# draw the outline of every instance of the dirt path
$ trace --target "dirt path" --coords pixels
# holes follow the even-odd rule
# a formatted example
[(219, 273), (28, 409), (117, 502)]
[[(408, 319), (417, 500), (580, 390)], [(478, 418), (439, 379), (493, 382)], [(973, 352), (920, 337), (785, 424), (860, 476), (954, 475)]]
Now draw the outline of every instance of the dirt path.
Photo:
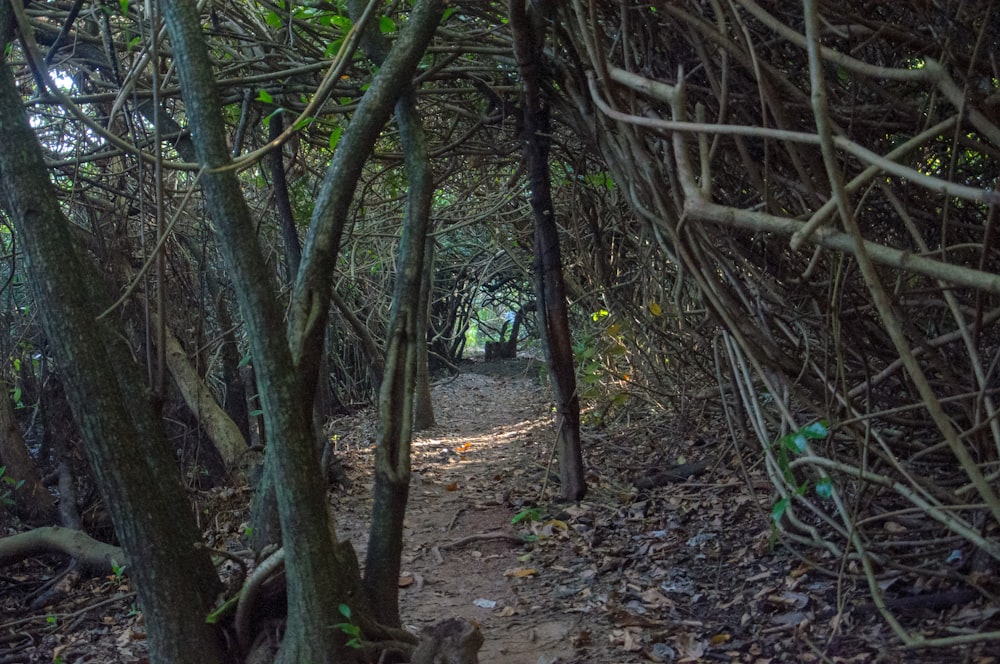
[[(401, 612), (407, 625), (417, 630), (452, 616), (478, 621), (487, 639), (480, 653), (482, 662), (535, 663), (573, 660), (572, 634), (581, 631), (582, 614), (561, 614), (550, 605), (548, 594), (533, 587), (542, 571), (533, 566), (531, 549), (524, 546), (521, 537), (529, 528), (524, 521), (519, 529), (511, 521), (521, 505), (536, 501), (553, 434), (552, 417), (547, 411), (549, 400), (527, 373), (533, 371), (525, 362), (507, 366), (507, 376), (466, 373), (435, 386), (433, 395), (438, 426), (415, 437), (412, 482), (405, 529), (405, 548), (400, 592)], [(338, 499), (336, 507), (344, 533), (363, 552), (367, 534), (365, 523), (370, 506), (370, 480), (357, 482), (349, 494)], [(355, 458), (367, 474), (368, 458)]]

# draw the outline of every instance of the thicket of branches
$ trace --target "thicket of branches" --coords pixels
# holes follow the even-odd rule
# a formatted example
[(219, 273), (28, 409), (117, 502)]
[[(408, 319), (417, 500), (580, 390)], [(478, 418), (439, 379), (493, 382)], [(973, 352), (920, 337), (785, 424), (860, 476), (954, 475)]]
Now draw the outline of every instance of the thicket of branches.
[[(996, 238), (1000, 144), (999, 20), (993, 9), (952, 2), (875, 5), (851, 2), (757, 3), (752, 0), (664, 3), (584, 3), (577, 0), (555, 15), (556, 105), (572, 131), (588, 138), (614, 178), (615, 190), (582, 200), (576, 233), (605, 250), (584, 271), (610, 311), (609, 324), (644, 331), (645, 370), (641, 375), (683, 407), (685, 375), (714, 376), (729, 429), (736, 441), (756, 440), (743, 461), (763, 459), (779, 499), (774, 511), (783, 541), (819, 567), (864, 578), (881, 608), (880, 579), (915, 571), (933, 586), (932, 578), (955, 577), (978, 588), (1000, 555), (1000, 429), (996, 402), (1000, 381), (1000, 252)], [(919, 640), (883, 610), (900, 639)], [(632, 214), (623, 218), (608, 201), (627, 204)]]

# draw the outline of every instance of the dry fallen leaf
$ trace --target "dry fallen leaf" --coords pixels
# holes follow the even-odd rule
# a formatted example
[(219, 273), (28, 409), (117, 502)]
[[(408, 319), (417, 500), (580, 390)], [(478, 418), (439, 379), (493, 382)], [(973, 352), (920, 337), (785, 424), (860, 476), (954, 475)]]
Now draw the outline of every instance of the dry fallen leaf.
[(538, 571), (533, 568), (519, 567), (521, 568), (514, 568), (506, 570), (504, 574), (506, 577), (521, 578), (529, 577), (538, 575)]

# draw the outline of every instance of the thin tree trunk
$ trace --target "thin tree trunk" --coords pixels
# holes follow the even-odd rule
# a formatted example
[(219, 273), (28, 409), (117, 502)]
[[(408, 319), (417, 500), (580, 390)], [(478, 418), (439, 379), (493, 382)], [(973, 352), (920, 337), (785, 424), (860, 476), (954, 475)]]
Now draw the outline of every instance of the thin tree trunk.
[(249, 412), (245, 384), (240, 371), (240, 354), (235, 329), (228, 305), (215, 279), (210, 277), (210, 281), (216, 283), (210, 285), (218, 322), (222, 335), (222, 346), (220, 354), (225, 390), (224, 409), (240, 431), (247, 445), (252, 443)]
[(247, 441), (235, 423), (217, 402), (214, 396), (189, 359), (181, 343), (169, 328), (164, 328), (165, 358), (171, 375), (186, 404), (212, 443), (227, 471), (232, 471), (238, 466), (247, 449)]
[[(410, 479), (410, 460), (417, 353), (417, 321), (419, 317), (421, 280), (434, 183), (429, 161), (425, 135), (416, 104), (416, 95), (410, 83), (401, 86), (395, 110), (403, 150), (408, 182), (408, 190), (403, 229), (396, 264), (396, 280), (390, 317), (385, 369), (379, 395), (379, 429), (376, 459), (372, 519), (364, 573), (364, 586), (375, 618), (388, 625), (399, 626), (398, 583), (402, 551), (402, 533)], [(385, 66), (389, 44), (372, 24), (363, 34), (362, 45), (376, 65)], [(352, 0), (350, 7), (356, 21), (365, 3), (359, 0)]]
[[(285, 174), (284, 162), (282, 148), (271, 150), (268, 159), (271, 173), (274, 196), (285, 250), (284, 254), (287, 277), (289, 282), (293, 282), (301, 264), (301, 247), (291, 204), (287, 180)], [(269, 125), (269, 139), (273, 141), (279, 137), (285, 128), (281, 113), (277, 112), (272, 115)]]
[(407, 91), (397, 103), (397, 121), (400, 127), (409, 187), (403, 230), (396, 266), (396, 281), (390, 318), (386, 366), (379, 398), (379, 431), (376, 458), (372, 521), (365, 565), (364, 584), (376, 619), (391, 626), (399, 626), (398, 585), (402, 548), (402, 531), (411, 473), (410, 459), (417, 352), (417, 325), (422, 266), (433, 185), (423, 130), (412, 91)]
[(413, 427), (415, 431), (423, 431), (436, 425), (431, 395), (428, 342), (430, 310), (434, 278), (434, 238), (428, 231), (425, 244), (416, 327), (417, 338), (416, 379), (414, 401), (414, 414)]
[(549, 174), (549, 108), (542, 85), (541, 76), (545, 30), (548, 20), (542, 13), (548, 5), (547, 0), (525, 4), (525, 0), (510, 0), (510, 25), (514, 41), (514, 48), (522, 80), (523, 138), (531, 193), (530, 200), (534, 223), (534, 271), (539, 323), (543, 348), (555, 394), (558, 418), (557, 448), (563, 499), (574, 501), (582, 499), (587, 490), (584, 474), (580, 436), (579, 400), (576, 391), (575, 371), (561, 263), (560, 248)]

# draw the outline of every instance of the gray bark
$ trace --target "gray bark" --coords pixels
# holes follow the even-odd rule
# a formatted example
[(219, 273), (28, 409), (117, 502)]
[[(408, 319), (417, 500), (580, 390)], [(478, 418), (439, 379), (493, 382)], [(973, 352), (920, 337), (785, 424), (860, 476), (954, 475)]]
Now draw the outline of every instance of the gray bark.
[(276, 296), (277, 291), (256, 238), (253, 223), (234, 171), (221, 168), (230, 163), (224, 120), (195, 3), (179, 0), (166, 4), (164, 15), (174, 48), (176, 65), (199, 163), (206, 168), (201, 180), (207, 207), (217, 229), (221, 250), (231, 274), (250, 343), (268, 437), (268, 455), (285, 550), (288, 606), (287, 625), (280, 658), (287, 662), (317, 662), (351, 661), (354, 657), (343, 633), (334, 628), (330, 616), (336, 616), (338, 604), (349, 601), (357, 580), (330, 572), (337, 567), (337, 547), (325, 502), (325, 489), (320, 471), (311, 416), (312, 392), (304, 390), (283, 330), (283, 313)]
[[(410, 479), (410, 460), (417, 353), (417, 321), (420, 316), (420, 293), (424, 256), (434, 184), (423, 127), (416, 105), (416, 96), (410, 83), (399, 86), (395, 112), (400, 133), (408, 183), (408, 190), (403, 230), (396, 263), (396, 280), (390, 317), (385, 369), (379, 395), (379, 429), (376, 457), (372, 520), (364, 574), (364, 586), (375, 618), (388, 625), (399, 626), (398, 583), (402, 550), (402, 531)], [(371, 59), (383, 68), (387, 66), (398, 45), (390, 52), (385, 40), (371, 24), (364, 33), (362, 44)], [(424, 19), (434, 26), (439, 20), (444, 5), (429, 3), (431, 7)], [(364, 3), (352, 0), (351, 9), (355, 16), (359, 15)]]

